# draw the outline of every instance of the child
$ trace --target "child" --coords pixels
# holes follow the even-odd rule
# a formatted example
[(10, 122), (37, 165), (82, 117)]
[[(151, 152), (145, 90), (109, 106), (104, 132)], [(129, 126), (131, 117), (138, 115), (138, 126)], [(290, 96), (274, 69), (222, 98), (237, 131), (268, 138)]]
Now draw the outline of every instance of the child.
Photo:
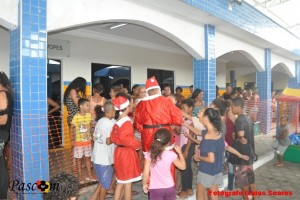
[(276, 152), (278, 155), (278, 162), (273, 165), (280, 167), (281, 167), (284, 165), (283, 162), (283, 155), (286, 150), (288, 147), (290, 143), (289, 136), (288, 121), (288, 116), (284, 115), (285, 116), (281, 116), (280, 121), (280, 125), (278, 133), (279, 133), (278, 136), (273, 136), (276, 137), (278, 139), (279, 147), (278, 147)]
[(51, 187), (50, 190), (47, 194), (47, 192), (43, 193), (43, 199), (46, 200), (54, 200), (52, 199), (61, 200), (75, 200), (79, 192), (79, 184), (78, 179), (74, 176), (73, 175), (63, 172), (56, 175), (52, 178), (50, 179), (50, 183), (55, 184), (59, 183), (58, 188), (59, 189), (51, 190)]
[[(253, 161), (254, 155), (251, 144), (250, 144), (241, 132), (238, 134), (238, 138), (234, 143), (232, 147), (236, 150), (241, 154), (248, 156), (249, 158), (250, 159), (246, 160), (239, 158), (235, 158), (236, 162), (232, 163), (234, 164), (235, 181), (235, 185), (237, 188), (241, 188), (241, 189), (243, 193), (244, 200), (249, 199), (248, 195), (254, 194), (256, 190), (255, 182), (255, 178), (253, 168)], [(254, 200), (257, 199), (255, 195), (252, 195)], [(251, 189), (251, 194), (250, 192)]]
[[(231, 106), (233, 114), (238, 115), (238, 117), (235, 122), (235, 140), (238, 140), (233, 144), (233, 148), (237, 150), (241, 154), (248, 156), (250, 160), (235, 159), (238, 161), (228, 161), (234, 164), (235, 182), (235, 186), (241, 188), (243, 191), (244, 199), (248, 199), (249, 186), (253, 194), (256, 190), (255, 181), (253, 168), (254, 150), (254, 138), (252, 126), (252, 120), (248, 116), (244, 114), (244, 100), (240, 97), (236, 97), (232, 102)], [(256, 199), (255, 195), (253, 199)]]
[[(180, 146), (184, 156), (186, 164), (186, 170), (182, 171), (181, 172), (181, 178), (182, 190), (178, 195), (179, 198), (186, 198), (191, 195), (193, 195), (192, 185), (193, 175), (192, 167), (191, 165), (192, 157), (195, 151), (195, 145), (194, 141), (197, 139), (192, 139), (194, 136), (193, 132), (190, 132), (188, 128), (184, 126), (181, 127), (181, 131), (180, 138), (181, 136), (180, 142)], [(190, 99), (186, 99), (182, 101), (181, 105), (182, 111), (192, 117), (192, 113), (194, 108), (194, 101)], [(184, 119), (184, 123), (186, 123), (192, 126), (192, 121), (189, 119)], [(184, 136), (188, 133), (189, 137)], [(199, 144), (198, 140), (197, 143)], [(188, 138), (190, 137), (191, 139)]]
[(111, 142), (110, 138), (110, 134), (113, 126), (116, 122), (114, 118), (115, 116), (115, 110), (113, 104), (110, 102), (106, 102), (103, 107), (97, 105), (95, 109), (97, 117), (97, 122), (94, 133), (94, 147), (92, 155), (92, 160), (94, 164), (94, 168), (98, 178), (99, 184), (94, 194), (92, 199), (97, 199), (104, 200), (107, 191), (110, 187), (113, 175), (113, 166), (112, 168), (113, 160), (113, 156), (115, 145)]
[[(90, 108), (90, 104), (89, 100), (84, 98), (80, 98), (78, 101), (79, 111), (73, 118), (71, 123), (72, 139), (72, 146), (74, 146), (74, 157), (76, 161), (77, 166), (78, 176), (80, 183), (84, 183), (84, 179), (82, 175), (81, 162), (81, 160), (85, 155), (86, 169), (87, 167), (88, 177), (86, 177), (86, 180), (91, 181), (95, 181), (95, 179), (92, 175), (91, 168), (91, 161), (90, 159), (92, 150), (91, 141), (91, 136), (90, 129), (92, 121), (92, 117), (90, 113), (89, 114)], [(75, 139), (74, 137), (75, 134)]]
[(223, 185), (222, 167), (222, 163), (224, 154), (225, 147), (224, 143), (224, 139), (221, 134), (221, 130), (222, 122), (218, 111), (212, 108), (208, 108), (203, 112), (199, 112), (199, 118), (203, 125), (206, 127), (207, 131), (203, 131), (202, 136), (202, 140), (200, 144), (200, 157), (197, 153), (194, 156), (195, 161), (200, 161), (199, 165), (199, 169), (197, 179), (197, 199), (205, 199), (206, 194), (206, 190), (209, 189), (209, 194), (212, 194), (210, 199), (218, 199), (215, 194), (219, 189), (219, 185)]
[(247, 140), (250, 144), (254, 153), (255, 149), (254, 151), (254, 138), (253, 127), (253, 123), (250, 117), (244, 114), (244, 100), (240, 97), (236, 97), (236, 98), (232, 100), (231, 108), (233, 114), (238, 116), (238, 117), (235, 121), (235, 131), (233, 135), (234, 139), (237, 139), (238, 134), (242, 134)]
[(115, 98), (112, 102), (114, 105), (118, 117), (117, 122), (113, 127), (111, 134), (111, 141), (115, 143), (117, 146), (114, 152), (114, 167), (116, 175), (117, 183), (114, 196), (114, 200), (121, 200), (123, 195), (122, 192), (123, 188), (125, 192), (125, 200), (130, 200), (132, 197), (132, 182), (141, 180), (141, 167), (139, 162), (139, 158), (137, 152), (138, 149), (141, 148), (141, 144), (138, 140), (134, 138), (134, 130), (133, 125), (131, 119), (127, 116), (130, 111), (130, 104), (128, 99), (122, 96), (120, 96)]
[[(143, 189), (146, 194), (150, 190), (150, 200), (163, 199), (176, 199), (175, 183), (170, 169), (172, 164), (181, 170), (185, 170), (186, 166), (185, 160), (181, 151), (180, 147), (175, 145), (174, 149), (178, 154), (171, 150), (165, 150), (170, 144), (171, 137), (171, 133), (166, 129), (159, 129), (154, 136), (154, 141), (150, 148), (150, 152), (147, 152), (145, 156), (145, 160), (143, 176)], [(150, 180), (148, 179), (150, 175)]]

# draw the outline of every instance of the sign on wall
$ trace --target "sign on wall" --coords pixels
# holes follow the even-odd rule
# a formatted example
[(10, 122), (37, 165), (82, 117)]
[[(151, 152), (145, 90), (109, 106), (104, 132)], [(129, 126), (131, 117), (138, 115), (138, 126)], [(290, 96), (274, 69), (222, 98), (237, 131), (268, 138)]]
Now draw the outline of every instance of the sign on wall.
[(66, 40), (62, 40), (56, 39), (48, 38), (48, 43), (47, 47), (48, 53), (48, 57), (56, 56), (63, 57), (70, 57), (70, 42)]

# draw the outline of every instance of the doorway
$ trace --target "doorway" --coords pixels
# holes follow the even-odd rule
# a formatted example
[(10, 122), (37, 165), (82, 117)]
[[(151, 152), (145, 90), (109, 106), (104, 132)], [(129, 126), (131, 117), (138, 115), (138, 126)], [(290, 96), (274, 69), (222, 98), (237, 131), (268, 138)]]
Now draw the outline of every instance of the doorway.
[(256, 86), (256, 82), (244, 82), (244, 89), (247, 90), (252, 89)]
[(107, 99), (110, 99), (109, 92), (111, 87), (117, 85), (121, 85), (126, 88), (129, 92), (130, 91), (131, 85), (131, 67), (129, 66), (124, 66), (109, 64), (102, 64), (92, 63), (92, 75), (91, 73), (92, 81), (92, 85), (100, 82), (104, 87), (104, 91), (102, 95), (103, 96)]
[(174, 88), (174, 71), (165, 70), (155, 69), (147, 69), (147, 78), (149, 78), (153, 76), (155, 76), (157, 80), (161, 87), (165, 84), (167, 84), (171, 86), (171, 90), (173, 94)]
[[(61, 94), (61, 62), (60, 60), (48, 59), (47, 62), (47, 92), (48, 102), (50, 102), (49, 99), (61, 106), (61, 99), (62, 101)], [(51, 113), (48, 113), (48, 144), (49, 149), (52, 149), (61, 147), (63, 142), (62, 139), (62, 125), (61, 108)], [(48, 103), (48, 112), (54, 107), (52, 105)]]

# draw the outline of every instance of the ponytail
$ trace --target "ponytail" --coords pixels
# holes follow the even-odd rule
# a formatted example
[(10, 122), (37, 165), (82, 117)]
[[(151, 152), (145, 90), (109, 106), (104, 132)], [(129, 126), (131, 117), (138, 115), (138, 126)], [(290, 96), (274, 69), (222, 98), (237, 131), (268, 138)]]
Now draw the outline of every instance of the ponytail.
[(154, 165), (155, 165), (157, 161), (161, 159), (161, 155), (164, 150), (164, 147), (169, 144), (169, 143), (171, 139), (171, 133), (166, 129), (162, 128), (162, 129), (157, 130), (154, 136), (154, 141), (151, 146), (150, 148), (151, 158), (151, 164)]
[(99, 105), (97, 105), (94, 109), (94, 110), (96, 114), (96, 121), (100, 120), (103, 116), (104, 118), (105, 112), (104, 111), (104, 107)]
[(217, 132), (221, 133), (222, 123), (219, 111), (214, 109), (215, 108), (207, 108), (204, 113), (203, 115), (208, 117), (209, 120), (211, 124), (212, 124), (216, 131), (219, 131)]
[(107, 101), (103, 106), (97, 105), (94, 110), (95, 110), (96, 116), (96, 121), (98, 121), (100, 119), (105, 116), (105, 112), (109, 112), (110, 110), (114, 110), (114, 105), (109, 101)]

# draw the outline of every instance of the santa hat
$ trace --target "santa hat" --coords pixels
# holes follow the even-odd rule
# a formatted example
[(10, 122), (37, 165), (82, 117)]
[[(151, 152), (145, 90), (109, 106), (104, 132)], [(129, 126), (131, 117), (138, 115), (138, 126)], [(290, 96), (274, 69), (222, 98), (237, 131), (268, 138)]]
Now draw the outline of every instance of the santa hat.
[(146, 81), (146, 92), (147, 92), (152, 89), (160, 89), (160, 87), (156, 79), (155, 80), (155, 76), (154, 76), (150, 78)]
[(122, 96), (118, 96), (120, 97), (115, 98), (112, 102), (114, 106), (115, 110), (122, 110), (129, 106), (129, 102), (128, 99)]

